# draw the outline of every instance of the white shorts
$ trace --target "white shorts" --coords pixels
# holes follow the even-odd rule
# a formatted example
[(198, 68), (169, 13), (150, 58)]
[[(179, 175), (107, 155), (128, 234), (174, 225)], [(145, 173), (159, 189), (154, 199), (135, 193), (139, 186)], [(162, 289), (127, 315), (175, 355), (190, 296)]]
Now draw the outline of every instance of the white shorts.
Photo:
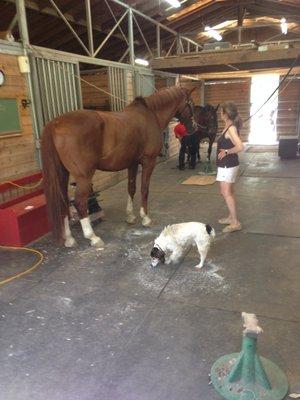
[(216, 181), (222, 181), (230, 183), (234, 183), (237, 177), (239, 170), (239, 166), (236, 166), (234, 167), (227, 168), (223, 167), (218, 167)]

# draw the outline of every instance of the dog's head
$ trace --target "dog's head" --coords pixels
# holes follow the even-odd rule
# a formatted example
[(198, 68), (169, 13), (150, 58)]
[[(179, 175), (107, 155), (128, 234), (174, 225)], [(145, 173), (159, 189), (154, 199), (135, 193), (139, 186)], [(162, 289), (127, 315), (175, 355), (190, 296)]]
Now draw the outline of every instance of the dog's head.
[(151, 251), (151, 265), (152, 267), (156, 267), (157, 266), (159, 262), (165, 263), (165, 252), (161, 249), (155, 246), (154, 246)]

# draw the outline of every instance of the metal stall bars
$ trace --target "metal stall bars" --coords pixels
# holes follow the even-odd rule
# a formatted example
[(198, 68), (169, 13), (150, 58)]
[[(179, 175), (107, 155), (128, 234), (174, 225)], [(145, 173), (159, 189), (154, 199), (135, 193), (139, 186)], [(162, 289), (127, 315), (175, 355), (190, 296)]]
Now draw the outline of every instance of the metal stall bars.
[(110, 99), (111, 111), (121, 111), (126, 105), (127, 99), (127, 95), (126, 76), (127, 70), (123, 68), (114, 67), (108, 67), (109, 87), (109, 91), (111, 94)]
[(79, 67), (78, 63), (67, 62), (63, 61), (48, 59), (32, 56), (31, 59), (31, 63), (33, 74), (33, 87), (35, 95), (37, 110), (37, 120), (40, 133), (45, 124), (56, 117), (67, 112), (82, 108), (82, 104), (81, 89), (79, 79), (75, 76), (79, 76)]
[(135, 95), (137, 96), (141, 96), (145, 97), (151, 95), (155, 90), (155, 85), (154, 74), (149, 71), (149, 73), (145, 71), (141, 72), (139, 70), (135, 71)]

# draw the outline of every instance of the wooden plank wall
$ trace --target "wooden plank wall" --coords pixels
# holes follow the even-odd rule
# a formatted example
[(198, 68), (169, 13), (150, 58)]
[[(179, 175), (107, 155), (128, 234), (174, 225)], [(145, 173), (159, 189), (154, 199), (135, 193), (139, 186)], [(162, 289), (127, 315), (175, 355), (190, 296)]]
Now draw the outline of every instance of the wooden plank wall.
[[(205, 104), (211, 104), (215, 106), (218, 104), (228, 101), (233, 101), (237, 105), (241, 118), (244, 120), (249, 117), (250, 113), (250, 98), (251, 78), (245, 78), (229, 79), (223, 80), (207, 81), (205, 85), (205, 93), (204, 91)], [(247, 141), (249, 136), (250, 128), (250, 124), (245, 124), (242, 129), (241, 136), (243, 141)], [(222, 129), (222, 122), (220, 118), (220, 113), (218, 113), (219, 131), (223, 130)]]
[(279, 93), (278, 102), (278, 109), (276, 125), (277, 125), (277, 132), (278, 136), (283, 136), (296, 135), (298, 134), (297, 130), (299, 122), (300, 112), (300, 77), (298, 74), (297, 79), (292, 80), (284, 90), (285, 84), (283, 82), (283, 90)]
[(195, 88), (195, 90), (193, 90), (191, 97), (195, 105), (203, 105), (201, 99), (201, 91), (204, 89), (202, 88), (203, 84), (202, 81), (190, 80), (186, 78), (181, 76), (179, 80), (180, 85), (189, 89)]
[(21, 104), (21, 100), (29, 98), (25, 76), (20, 73), (19, 69), (17, 56), (0, 54), (0, 69), (4, 71), (5, 75), (5, 81), (4, 85), (0, 87), (0, 98), (10, 98), (17, 99), (19, 107), (22, 130), (20, 136), (8, 136), (0, 135), (0, 182), (6, 180), (29, 175), (39, 170), (38, 164), (36, 158), (32, 121), (31, 120), (31, 111), (30, 107), (24, 109)]
[[(104, 93), (89, 85), (83, 82), (81, 84), (83, 103), (83, 108), (90, 109), (94, 109), (104, 111), (110, 111), (110, 99), (108, 94)], [(96, 172), (93, 178), (93, 187), (95, 191), (101, 191), (118, 183), (126, 177), (127, 171), (112, 172), (96, 171)], [(102, 69), (90, 71), (82, 71), (81, 76), (86, 80), (96, 86), (109, 92), (108, 68), (103, 68)], [(127, 88), (128, 98), (133, 96), (132, 80), (130, 76), (127, 76)]]
[[(81, 82), (82, 98), (83, 104), (83, 108), (88, 109), (95, 109), (99, 110), (106, 111), (110, 110), (110, 100), (109, 95), (82, 81)], [(81, 74), (82, 78), (94, 85), (108, 92), (109, 92), (109, 87), (108, 72), (107, 68), (103, 68), (96, 71), (82, 71)]]
[(158, 91), (159, 90), (167, 87), (167, 78), (163, 76), (155, 75), (155, 87)]

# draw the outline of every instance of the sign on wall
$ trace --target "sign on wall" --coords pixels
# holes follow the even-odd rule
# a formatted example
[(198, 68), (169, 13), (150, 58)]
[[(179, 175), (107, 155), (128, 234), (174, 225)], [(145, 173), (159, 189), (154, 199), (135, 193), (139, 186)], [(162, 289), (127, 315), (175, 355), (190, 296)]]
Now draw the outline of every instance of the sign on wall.
[(21, 125), (20, 120), (19, 109), (17, 99), (0, 99), (0, 135), (10, 134), (15, 133), (19, 133), (21, 130)]

